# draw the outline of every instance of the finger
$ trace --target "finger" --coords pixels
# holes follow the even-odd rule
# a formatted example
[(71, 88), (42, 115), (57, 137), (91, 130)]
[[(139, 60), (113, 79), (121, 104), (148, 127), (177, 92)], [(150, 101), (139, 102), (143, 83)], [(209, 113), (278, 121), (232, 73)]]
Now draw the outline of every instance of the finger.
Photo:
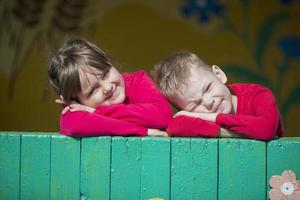
[(84, 107), (80, 104), (74, 103), (69, 105), (71, 106), (69, 107), (74, 108), (80, 108)]
[(158, 136), (164, 137), (168, 136), (166, 132), (162, 131), (161, 130), (158, 134)]
[(175, 117), (178, 116), (186, 115), (182, 112), (178, 112), (174, 115)]
[(60, 95), (60, 99), (64, 104), (68, 104), (67, 103), (63, 97), (64, 96)]
[(71, 112), (82, 111), (86, 111), (84, 109), (77, 107), (73, 107), (75, 108), (71, 108), (70, 110)]
[(55, 103), (61, 104), (65, 104), (65, 102), (60, 99), (55, 99)]
[(162, 131), (165, 137), (169, 137), (168, 136), (167, 132), (163, 131)]
[(62, 111), (62, 115), (69, 111), (70, 109), (69, 105), (68, 107), (67, 105)]

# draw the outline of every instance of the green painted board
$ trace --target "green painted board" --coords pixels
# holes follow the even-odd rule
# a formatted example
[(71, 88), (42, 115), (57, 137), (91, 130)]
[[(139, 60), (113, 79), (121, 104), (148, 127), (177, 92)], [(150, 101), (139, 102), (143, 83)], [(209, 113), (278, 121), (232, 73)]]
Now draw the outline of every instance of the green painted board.
[(81, 199), (109, 199), (110, 195), (110, 172), (111, 150), (111, 137), (92, 137), (90, 138), (82, 138), (81, 145), (81, 179), (80, 177), (81, 183)]
[(243, 139), (219, 139), (219, 187), (218, 198), (221, 200), (236, 200), (247, 199), (260, 200), (265, 199), (266, 187), (265, 181), (266, 179), (266, 143), (259, 141)]
[(19, 190), (20, 170), (20, 136), (19, 134), (9, 133), (8, 134), (1, 132), (0, 137), (0, 199), (5, 199), (12, 200), (19, 199), (20, 189)]
[(134, 137), (112, 137), (112, 146), (111, 177), (111, 200), (136, 200), (140, 199), (140, 177), (141, 157), (140, 159), (141, 151), (141, 139)]
[(141, 175), (141, 199), (160, 198), (166, 200), (170, 199), (169, 195), (170, 191), (170, 138), (160, 138), (146, 137), (141, 139), (142, 141), (142, 152)]
[(171, 200), (180, 200), (217, 199), (217, 188), (218, 166), (218, 139), (182, 138), (173, 138), (172, 141), (172, 149), (171, 182)]
[(26, 199), (30, 200), (35, 199), (49, 199), (50, 173), (50, 136), (44, 135), (21, 135), (21, 178), (20, 199)]
[(295, 137), (293, 138), (284, 138), (277, 140), (270, 141), (267, 146), (267, 181), (268, 191), (270, 190), (269, 183), (271, 176), (276, 175), (280, 175), (286, 170), (292, 170), (295, 172), (297, 180), (300, 180), (300, 137), (296, 138)]
[(55, 200), (55, 199), (59, 200), (80, 199), (80, 175), (80, 140), (68, 137), (62, 136), (51, 136), (51, 168), (50, 199)]

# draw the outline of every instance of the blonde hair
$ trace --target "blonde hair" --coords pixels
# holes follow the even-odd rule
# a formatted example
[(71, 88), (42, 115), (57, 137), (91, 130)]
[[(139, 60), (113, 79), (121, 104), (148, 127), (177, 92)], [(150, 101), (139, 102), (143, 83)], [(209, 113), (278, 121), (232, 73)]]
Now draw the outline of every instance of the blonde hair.
[(182, 85), (185, 84), (190, 75), (190, 70), (192, 66), (196, 67), (211, 71), (211, 68), (196, 55), (190, 52), (183, 51), (181, 52), (177, 52), (165, 58), (162, 62), (155, 66), (155, 77), (157, 85), (163, 94), (169, 97), (177, 93)]
[(76, 39), (74, 40), (70, 40), (65, 42), (59, 50), (51, 57), (48, 69), (48, 75), (49, 81), (52, 87), (58, 94), (63, 96), (63, 97), (66, 102), (70, 102), (72, 100), (78, 100), (76, 96), (81, 91), (80, 74), (78, 73), (88, 67), (97, 69), (100, 73), (104, 73), (108, 71), (112, 66), (112, 62), (110, 57), (102, 50), (95, 45), (91, 43), (84, 39)]

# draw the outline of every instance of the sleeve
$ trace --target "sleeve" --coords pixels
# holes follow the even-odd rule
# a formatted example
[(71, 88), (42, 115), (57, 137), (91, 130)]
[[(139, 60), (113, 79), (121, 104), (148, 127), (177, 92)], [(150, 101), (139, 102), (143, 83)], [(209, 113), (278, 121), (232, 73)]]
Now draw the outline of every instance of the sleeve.
[(143, 127), (140, 127), (131, 123), (106, 117), (107, 116), (102, 116), (98, 114), (81, 111), (76, 112), (68, 112), (61, 116), (60, 123), (61, 128), (60, 133), (65, 135), (82, 137), (89, 136), (97, 136), (112, 135), (127, 136), (131, 135), (140, 136), (147, 136), (147, 129)]
[(176, 117), (171, 120), (167, 129), (167, 133), (171, 136), (186, 137), (217, 137), (219, 130), (220, 127), (214, 123), (209, 121), (198, 118), (191, 117), (185, 116), (179, 116), (177, 117)]
[(156, 87), (154, 83), (148, 75), (143, 71), (136, 73), (134, 79), (129, 83), (128, 88), (128, 94), (131, 100), (130, 104), (119, 104), (107, 106), (98, 107), (95, 112), (102, 115), (116, 119), (128, 122), (144, 127), (158, 129), (165, 129), (169, 122), (172, 117), (172, 111), (170, 106), (167, 100), (160, 92)]
[(266, 140), (264, 141), (270, 140), (275, 136), (279, 125), (280, 119), (280, 114), (276, 104), (275, 98), (270, 90), (264, 89), (253, 97), (251, 104), (255, 115), (233, 114), (224, 114), (222, 113), (217, 116), (216, 120), (216, 124), (223, 128), (228, 129), (237, 133), (247, 138), (255, 139), (260, 140)]

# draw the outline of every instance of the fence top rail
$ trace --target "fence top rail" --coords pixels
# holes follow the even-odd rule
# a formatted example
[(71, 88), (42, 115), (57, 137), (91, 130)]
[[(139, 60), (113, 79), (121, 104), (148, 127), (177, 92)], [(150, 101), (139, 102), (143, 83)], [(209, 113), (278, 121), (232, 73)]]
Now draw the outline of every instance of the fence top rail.
[[(209, 140), (228, 141), (237, 141), (252, 142), (250, 141), (257, 142), (265, 142), (263, 141), (254, 140), (242, 138), (192, 138), (172, 137), (143, 137), (129, 136), (128, 139), (133, 138), (140, 138), (144, 140), (150, 139), (159, 140), (179, 140), (177, 139), (186, 140), (190, 139), (197, 140)], [(14, 135), (35, 136), (42, 136), (61, 137), (69, 137), (60, 134), (57, 132), (38, 132), (20, 131), (0, 131), (0, 135), (8, 135), (6, 136)], [(300, 142), (300, 137), (281, 137), (283, 138), (274, 139), (267, 142), (274, 142), (289, 141)], [(100, 137), (104, 137), (121, 138), (125, 138), (122, 136), (97, 136)], [(84, 139), (82, 138), (74, 138), (77, 139)], [(91, 137), (86, 137), (89, 138)]]

